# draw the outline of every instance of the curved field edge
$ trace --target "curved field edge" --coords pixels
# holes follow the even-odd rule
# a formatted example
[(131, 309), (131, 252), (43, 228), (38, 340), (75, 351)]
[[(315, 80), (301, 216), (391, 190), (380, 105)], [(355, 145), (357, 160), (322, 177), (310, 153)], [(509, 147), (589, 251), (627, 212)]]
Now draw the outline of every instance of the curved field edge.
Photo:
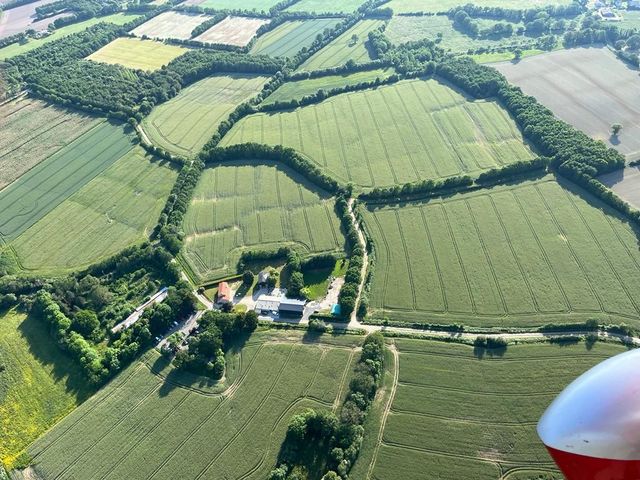
[[(290, 416), (308, 407), (331, 409), (348, 382), (352, 365), (348, 360), (362, 340), (361, 336), (327, 336), (303, 340), (302, 332), (257, 332), (243, 345), (237, 346), (242, 354), (239, 369), (232, 373), (225, 389), (215, 393), (215, 387), (207, 391), (189, 381), (182, 385), (180, 381), (170, 383), (153, 373), (144, 362), (136, 362), (34, 444), (29, 450), (33, 460), (30, 472), (45, 478), (82, 478), (92, 475), (98, 478), (152, 478), (178, 475), (184, 478), (199, 478), (222, 472), (231, 478), (264, 478), (273, 467)], [(96, 456), (97, 448), (109, 455)], [(136, 424), (135, 431), (128, 426)]]
[(344, 250), (344, 237), (334, 207), (334, 199), (290, 169), (271, 162), (247, 162), (240, 161), (223, 163), (205, 170), (196, 188), (189, 208), (184, 219), (185, 244), (179, 257), (198, 281), (208, 281), (234, 274), (241, 253), (246, 250), (268, 250), (289, 245), (304, 255), (315, 253), (340, 252)]
[(237, 122), (221, 142), (221, 146), (252, 142), (274, 145), (282, 145), (293, 148), (318, 165), (327, 174), (344, 183), (350, 182), (363, 189), (401, 184), (429, 179), (439, 179), (465, 174), (474, 174), (521, 160), (532, 159), (534, 155), (512, 118), (495, 101), (473, 100), (438, 79), (413, 79), (375, 88), (333, 96), (319, 103), (290, 110), (250, 115)]
[(91, 393), (85, 382), (79, 369), (51, 341), (45, 325), (38, 319), (15, 310), (0, 312), (0, 364), (3, 368), (0, 372), (0, 464), (9, 469), (19, 466), (29, 458), (24, 452), (28, 445), (75, 408)]

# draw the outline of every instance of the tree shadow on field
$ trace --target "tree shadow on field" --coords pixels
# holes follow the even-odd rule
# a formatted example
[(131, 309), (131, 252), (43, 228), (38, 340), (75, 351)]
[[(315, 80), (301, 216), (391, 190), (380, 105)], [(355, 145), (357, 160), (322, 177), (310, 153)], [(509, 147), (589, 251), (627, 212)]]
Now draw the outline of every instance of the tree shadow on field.
[[(212, 389), (221, 383), (218, 380), (184, 371), (179, 370), (171, 366), (171, 360), (163, 356), (159, 356), (150, 368), (153, 373), (162, 377), (163, 382), (158, 392), (159, 397), (165, 397), (177, 388), (196, 389)], [(172, 368), (166, 375), (161, 372), (167, 368)]]
[[(49, 335), (49, 326), (34, 314), (29, 314), (19, 325), (17, 329), (28, 345), (29, 353), (41, 364), (52, 368), (50, 374), (56, 382), (64, 382), (65, 390), (74, 396), (79, 403), (85, 401), (96, 390), (91, 387), (81, 370), (70, 357), (66, 355)], [(7, 312), (0, 312), (2, 315)]]
[(504, 356), (507, 350), (507, 346), (495, 347), (491, 348), (479, 346), (474, 346), (473, 354), (477, 359), (482, 360), (485, 356), (491, 358), (495, 357), (500, 358)]
[[(578, 185), (557, 175), (555, 177), (558, 183), (565, 189), (581, 198), (594, 208), (599, 210), (606, 215), (614, 217), (618, 219), (628, 226), (633, 232), (636, 238), (636, 246), (639, 252), (640, 250), (640, 227), (625, 215), (622, 214), (615, 209), (591, 194)], [(623, 174), (621, 169), (619, 174)]]

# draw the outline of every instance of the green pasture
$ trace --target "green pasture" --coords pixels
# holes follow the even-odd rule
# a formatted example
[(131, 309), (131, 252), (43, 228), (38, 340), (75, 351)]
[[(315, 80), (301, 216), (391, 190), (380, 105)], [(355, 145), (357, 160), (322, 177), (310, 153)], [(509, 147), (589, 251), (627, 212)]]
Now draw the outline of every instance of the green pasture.
[[(372, 461), (372, 478), (401, 478), (409, 480), (424, 478), (424, 472), (429, 472), (429, 477), (444, 480), (472, 479), (477, 480), (520, 479), (562, 479), (536, 433), (537, 421), (556, 395), (579, 375), (603, 360), (624, 351), (623, 346), (601, 343), (588, 347), (583, 343), (566, 346), (543, 344), (509, 346), (504, 352), (479, 351), (470, 346), (400, 339), (394, 342), (399, 351), (399, 374), (397, 386), (383, 434)], [(378, 432), (369, 431), (367, 435), (376, 437)]]
[[(392, 9), (396, 14), (401, 13), (416, 13), (420, 12), (431, 13), (446, 12), (455, 7), (464, 5), (470, 2), (463, 0), (392, 0), (383, 6)], [(567, 5), (571, 3), (571, 0), (476, 0), (473, 5), (492, 7), (500, 7), (510, 9), (523, 9), (553, 5)]]
[(606, 206), (583, 192), (565, 188), (550, 177), (540, 180), (441, 199), (383, 207), (371, 206), (364, 210), (366, 227), (373, 237), (376, 260), (371, 293), (371, 302), (374, 318), (386, 317), (409, 322), (462, 323), (479, 326), (531, 327), (554, 321), (575, 322), (595, 318), (605, 322), (624, 322), (640, 326), (640, 303), (634, 294), (634, 287), (640, 280), (640, 253), (638, 249), (638, 232)]
[(13, 310), (0, 313), (0, 388), (0, 464), (9, 469), (22, 464), (29, 458), (24, 455), (24, 449), (65, 415), (76, 407), (90, 392), (77, 366), (63, 354), (51, 339), (46, 327), (39, 319)]
[(152, 158), (140, 147), (136, 147), (37, 222), (13, 242), (12, 246), (23, 269), (30, 271), (56, 271), (73, 269), (93, 263), (113, 254), (138, 241), (146, 239), (156, 223), (177, 176), (174, 169)]
[(332, 267), (305, 271), (303, 275), (305, 288), (308, 290), (310, 300), (315, 300), (321, 299), (325, 297), (332, 278), (341, 277), (345, 275), (348, 267), (348, 261), (345, 259), (336, 260), (336, 264)]
[(38, 39), (30, 39), (24, 44), (18, 42), (7, 46), (0, 49), (0, 60), (7, 59), (30, 51), (42, 45), (78, 32), (82, 31), (91, 26), (102, 22), (123, 25), (132, 21), (141, 16), (141, 14), (117, 13), (115, 14), (93, 18), (56, 29), (52, 34), (46, 37)]
[(257, 166), (252, 164), (226, 164), (205, 170), (196, 189), (190, 206), (184, 220), (185, 244), (182, 255), (191, 270), (202, 280), (217, 278), (234, 273), (241, 252), (245, 249), (271, 249), (290, 244), (303, 254), (336, 251), (343, 251), (344, 240), (334, 208), (334, 200), (325, 193), (319, 191), (294, 172), (270, 164)]
[(197, 154), (218, 129), (218, 125), (241, 103), (257, 95), (268, 78), (262, 76), (231, 74), (229, 75), (211, 76), (192, 85), (181, 91), (176, 97), (156, 107), (142, 122), (142, 127), (154, 144), (176, 154), (191, 156)]
[(0, 168), (0, 190), (17, 179), (26, 172), (66, 145), (72, 142), (82, 134), (103, 120), (79, 112), (61, 109), (42, 101), (23, 96), (0, 105)]
[(424, 80), (416, 79), (378, 88), (334, 96), (320, 103), (289, 111), (251, 115), (238, 122), (222, 141), (223, 145), (252, 142), (289, 146), (299, 151), (318, 164), (325, 172), (346, 183), (351, 182), (363, 188), (394, 185), (425, 179), (445, 178), (463, 173), (473, 174), (521, 160), (531, 159), (534, 155), (524, 143), (521, 133), (506, 111), (494, 101), (472, 101), (457, 91), (436, 80)]
[(108, 122), (102, 122), (40, 163), (23, 175), (16, 181), (0, 192), (0, 238), (7, 242), (15, 239), (57, 206), (114, 163), (127, 152), (133, 148), (134, 139), (133, 135), (125, 134), (122, 127)]
[(145, 40), (127, 37), (122, 37), (114, 40), (89, 56), (88, 59), (98, 62), (112, 64), (118, 64), (130, 68), (152, 71), (160, 68), (176, 58), (187, 52), (186, 48), (151, 40)]
[(285, 22), (274, 29), (259, 37), (257, 39), (251, 51), (252, 54), (262, 54), (277, 57), (293, 57), (303, 48), (310, 46), (316, 38), (318, 34), (322, 33), (325, 29), (332, 29), (341, 20), (338, 18), (317, 18), (319, 19), (301, 20), (294, 20)]
[(343, 337), (338, 344), (308, 344), (286, 343), (287, 337), (280, 335), (270, 338), (255, 334), (238, 352), (229, 354), (225, 385), (212, 384), (201, 377), (186, 376), (162, 367), (167, 362), (155, 353), (131, 366), (34, 444), (29, 451), (33, 459), (35, 472), (44, 478), (70, 479), (91, 477), (108, 479), (189, 478), (230, 478), (265, 479), (274, 465), (291, 416), (309, 407), (334, 409), (342, 392), (346, 391), (358, 337)]
[(327, 92), (332, 89), (367, 82), (374, 81), (378, 78), (383, 79), (387, 78), (395, 73), (391, 67), (386, 69), (378, 69), (340, 75), (334, 75), (296, 81), (286, 82), (263, 101), (263, 104), (270, 104), (279, 101), (283, 102), (295, 99), (299, 100), (308, 95), (314, 94), (321, 89)]
[(291, 12), (327, 13), (344, 13), (346, 14), (354, 12), (359, 6), (363, 4), (365, 0), (300, 0), (289, 7), (284, 11)]
[[(487, 48), (510, 47), (529, 43), (534, 39), (531, 37), (514, 35), (511, 37), (498, 39), (486, 38), (473, 38), (461, 32), (453, 27), (453, 22), (446, 16), (394, 16), (389, 23), (384, 33), (394, 44), (398, 44), (425, 39), (436, 40), (439, 33), (443, 36), (438, 46), (454, 53), (463, 53), (481, 48)], [(483, 19), (477, 19), (482, 28), (489, 28), (499, 22)], [(515, 31), (521, 24), (513, 24)]]
[(341, 66), (352, 60), (357, 63), (365, 63), (374, 59), (372, 52), (368, 46), (368, 36), (369, 32), (379, 28), (385, 23), (383, 20), (371, 19), (364, 19), (356, 24), (326, 46), (313, 55), (300, 66), (299, 70), (308, 71), (319, 70)]
[(237, 0), (189, 0), (184, 4), (189, 5), (197, 5), (203, 8), (208, 8), (220, 10), (236, 10), (240, 8), (243, 10), (254, 10), (260, 12), (269, 12), (270, 9), (280, 3), (280, 0), (243, 0), (240, 5)]

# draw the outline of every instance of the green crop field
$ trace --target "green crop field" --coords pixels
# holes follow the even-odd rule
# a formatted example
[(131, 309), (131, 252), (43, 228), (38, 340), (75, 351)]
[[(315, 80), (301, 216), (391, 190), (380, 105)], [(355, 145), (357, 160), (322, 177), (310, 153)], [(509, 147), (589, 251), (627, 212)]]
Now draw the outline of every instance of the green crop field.
[(300, 70), (307, 71), (319, 70), (341, 66), (352, 60), (357, 63), (366, 63), (373, 59), (372, 55), (367, 45), (369, 32), (381, 27), (385, 22), (381, 20), (367, 19), (359, 22), (326, 46), (312, 56), (300, 66)]
[(257, 39), (250, 53), (257, 54), (263, 54), (278, 57), (293, 57), (303, 48), (308, 48), (316, 38), (318, 34), (322, 33), (325, 29), (332, 29), (341, 20), (337, 18), (320, 18), (308, 20), (295, 20), (285, 22), (273, 30), (268, 32)]
[(229, 75), (212, 76), (198, 82), (181, 91), (179, 95), (155, 108), (142, 122), (142, 126), (152, 142), (174, 153), (191, 156), (197, 154), (218, 129), (218, 125), (240, 104), (259, 93), (267, 78), (262, 76), (233, 74)]
[[(544, 344), (509, 346), (506, 351), (491, 355), (468, 346), (417, 340), (399, 339), (394, 342), (399, 352), (399, 370), (389, 409), (382, 411), (384, 427), (381, 442), (377, 442), (371, 455), (362, 455), (352, 473), (361, 472), (361, 478), (416, 480), (426, 478), (444, 480), (472, 479), (476, 480), (535, 479), (558, 480), (562, 478), (538, 437), (535, 429), (539, 418), (557, 394), (579, 375), (603, 360), (626, 350), (622, 346), (603, 343), (598, 343), (587, 349), (584, 343), (567, 346)], [(368, 436), (376, 438), (378, 431), (369, 431)]]
[[(532, 37), (519, 36), (515, 35), (507, 38), (498, 39), (484, 38), (479, 39), (468, 36), (453, 27), (453, 22), (446, 16), (394, 16), (385, 31), (385, 35), (395, 44), (401, 44), (406, 42), (427, 39), (435, 40), (438, 34), (443, 34), (440, 46), (446, 50), (450, 50), (455, 53), (465, 53), (470, 49), (502, 47), (519, 45), (531, 42)], [(482, 28), (490, 28), (497, 22), (492, 20), (476, 19)], [(513, 24), (514, 31), (522, 24)]]
[(256, 166), (250, 165), (228, 164), (205, 170), (196, 190), (190, 207), (185, 217), (184, 228), (186, 239), (182, 254), (194, 273), (202, 279), (218, 278), (234, 272), (242, 249), (272, 248), (283, 245), (293, 245), (303, 253), (324, 252), (344, 249), (344, 241), (334, 209), (334, 201), (328, 195), (318, 191), (296, 173), (269, 165)]
[(234, 10), (241, 7), (244, 10), (254, 10), (260, 12), (269, 12), (270, 9), (280, 3), (280, 0), (243, 0), (241, 6), (238, 4), (237, 0), (187, 0), (183, 5), (197, 5), (203, 8), (208, 8), (220, 10)]
[[(389, 7), (396, 13), (430, 12), (431, 13), (446, 12), (452, 8), (470, 3), (465, 0), (392, 0), (388, 3), (384, 4), (384, 7)], [(478, 0), (472, 3), (478, 6), (499, 7), (510, 9), (523, 9), (551, 5), (567, 5), (571, 3), (571, 0)]]
[(375, 317), (388, 317), (403, 321), (462, 322), (469, 325), (527, 327), (554, 321), (573, 322), (594, 318), (640, 325), (640, 303), (633, 292), (640, 279), (640, 253), (637, 247), (637, 233), (610, 209), (591, 197), (580, 195), (564, 188), (550, 177), (540, 180), (527, 182), (511, 187), (494, 188), (490, 191), (457, 195), (449, 199), (378, 208), (371, 207), (365, 211), (365, 221), (376, 248), (376, 264), (372, 284), (371, 301)]
[(13, 311), (0, 313), (0, 399), (0, 467), (3, 463), (8, 468), (13, 468), (24, 461), (23, 452), (28, 445), (52, 426), (62, 417), (75, 408), (89, 393), (86, 383), (80, 373), (79, 368), (62, 353), (51, 339), (45, 326), (37, 318)]
[(78, 32), (82, 31), (91, 26), (102, 22), (123, 25), (132, 21), (141, 16), (140, 14), (118, 13), (102, 17), (97, 17), (62, 27), (55, 30), (48, 36), (38, 39), (30, 39), (25, 43), (14, 43), (0, 49), (0, 59), (4, 60), (30, 51), (37, 48), (42, 45)]
[(133, 147), (133, 137), (124, 133), (122, 127), (103, 122), (90, 130), (30, 170), (16, 181), (0, 192), (0, 238), (7, 242), (16, 238), (66, 199), (107, 168)]
[(294, 99), (300, 100), (305, 96), (314, 94), (321, 89), (327, 92), (333, 89), (365, 82), (373, 81), (377, 78), (384, 79), (395, 73), (391, 67), (386, 69), (378, 69), (347, 74), (327, 76), (290, 82), (286, 82), (262, 102), (265, 104), (270, 104), (279, 101), (288, 101)]
[(273, 467), (290, 417), (308, 407), (336, 409), (347, 386), (359, 337), (343, 337), (332, 343), (302, 344), (287, 343), (287, 336), (274, 334), (271, 339), (263, 334), (255, 334), (239, 353), (228, 359), (225, 385), (206, 385), (206, 380), (195, 378), (187, 383), (178, 375), (159, 368), (165, 361), (156, 354), (149, 354), (145, 364), (137, 362), (61, 422), (32, 446), (28, 452), (33, 456), (35, 473), (44, 478), (73, 479), (225, 478), (264, 479)]
[(147, 156), (141, 147), (136, 147), (37, 222), (11, 244), (23, 269), (31, 271), (55, 271), (72, 269), (88, 265), (114, 254), (137, 241), (146, 239), (156, 223), (177, 176), (176, 171)]
[(0, 167), (0, 190), (55, 152), (71, 142), (102, 120), (79, 113), (60, 109), (44, 102), (26, 97), (20, 97), (0, 105)]
[(112, 64), (118, 64), (129, 68), (153, 71), (159, 69), (174, 59), (187, 52), (187, 49), (179, 46), (169, 45), (161, 42), (124, 37), (116, 39), (92, 54), (87, 58), (94, 61)]
[(443, 178), (464, 173), (473, 173), (513, 162), (532, 158), (533, 154), (523, 142), (522, 135), (511, 118), (495, 101), (469, 101), (462, 94), (435, 80), (411, 80), (375, 89), (334, 96), (318, 104), (275, 114), (257, 114), (246, 117), (235, 125), (222, 141), (224, 145), (248, 142), (289, 145), (306, 155), (337, 179), (364, 187), (385, 186), (425, 179)]
[(302, 12), (325, 13), (350, 13), (355, 11), (358, 7), (364, 3), (364, 0), (300, 0), (289, 7), (284, 11), (291, 12)]

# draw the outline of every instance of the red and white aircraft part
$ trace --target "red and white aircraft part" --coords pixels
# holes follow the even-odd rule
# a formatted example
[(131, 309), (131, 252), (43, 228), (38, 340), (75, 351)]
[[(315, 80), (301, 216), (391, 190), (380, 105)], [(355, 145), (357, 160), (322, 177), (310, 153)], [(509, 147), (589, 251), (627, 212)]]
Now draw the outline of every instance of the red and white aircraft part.
[(640, 480), (640, 350), (633, 350), (608, 359), (579, 377), (563, 391), (545, 412), (538, 425), (538, 434), (567, 480)]

